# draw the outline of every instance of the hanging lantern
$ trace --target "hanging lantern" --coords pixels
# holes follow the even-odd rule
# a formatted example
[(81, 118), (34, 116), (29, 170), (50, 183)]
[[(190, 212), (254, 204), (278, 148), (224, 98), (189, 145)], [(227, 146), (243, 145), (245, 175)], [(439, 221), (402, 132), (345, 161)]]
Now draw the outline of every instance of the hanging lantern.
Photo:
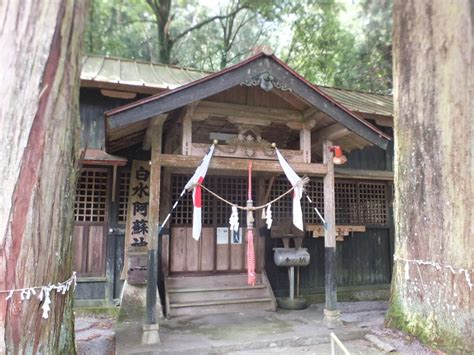
[(334, 147), (330, 147), (329, 150), (334, 153), (333, 162), (336, 165), (341, 165), (347, 162), (347, 158), (344, 154), (342, 148), (339, 146), (332, 146)]

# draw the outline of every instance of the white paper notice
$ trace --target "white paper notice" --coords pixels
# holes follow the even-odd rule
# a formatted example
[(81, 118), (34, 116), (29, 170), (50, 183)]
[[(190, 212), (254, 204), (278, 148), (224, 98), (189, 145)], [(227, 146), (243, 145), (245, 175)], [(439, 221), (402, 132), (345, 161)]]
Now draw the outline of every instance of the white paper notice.
[(217, 230), (217, 244), (229, 244), (229, 228), (227, 227), (218, 227)]

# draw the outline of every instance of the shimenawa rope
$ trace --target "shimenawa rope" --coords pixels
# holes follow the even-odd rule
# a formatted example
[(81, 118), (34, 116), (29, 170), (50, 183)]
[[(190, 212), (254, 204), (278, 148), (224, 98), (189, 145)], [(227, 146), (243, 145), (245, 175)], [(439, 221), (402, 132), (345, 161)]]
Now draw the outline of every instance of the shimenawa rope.
[[(285, 196), (293, 191), (298, 185), (296, 185), (291, 188), (287, 191), (274, 199), (273, 200), (268, 202), (263, 205), (257, 206), (240, 206), (227, 200), (211, 190), (207, 188), (204, 185), (197, 183), (194, 185), (198, 185), (209, 193), (228, 205), (237, 207), (239, 209), (249, 211), (253, 211), (260, 210), (265, 208), (269, 205), (271, 205)], [(309, 181), (309, 177), (303, 177), (298, 184), (306, 185)]]

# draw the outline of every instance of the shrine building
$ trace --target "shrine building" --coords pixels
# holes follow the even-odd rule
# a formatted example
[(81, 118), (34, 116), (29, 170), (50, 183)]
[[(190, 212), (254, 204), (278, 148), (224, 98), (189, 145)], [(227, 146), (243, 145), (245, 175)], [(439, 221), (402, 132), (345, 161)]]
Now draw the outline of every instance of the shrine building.
[[(289, 295), (288, 269), (274, 264), (274, 248), (286, 246), (292, 238), (309, 252), (310, 265), (297, 268), (296, 281), (298, 294), (313, 302), (325, 302), (327, 311), (336, 311), (338, 300), (377, 299), (387, 297), (391, 277), (394, 233), (392, 215), (393, 185), (393, 97), (313, 85), (270, 52), (260, 52), (240, 63), (215, 73), (145, 62), (92, 56), (85, 57), (81, 77), (80, 107), (81, 121), (81, 169), (76, 191), (75, 226), (73, 239), (74, 267), (79, 276), (74, 306), (128, 307), (127, 302), (140, 302), (145, 308), (146, 298), (157, 297), (157, 313), (167, 317), (258, 309), (276, 310), (276, 298)], [(280, 198), (271, 204), (272, 227), (268, 229), (260, 211), (254, 212), (254, 238), (256, 286), (247, 285), (247, 213), (239, 211), (240, 230), (232, 234), (228, 223), (233, 209), (225, 200), (244, 207), (248, 202), (248, 162), (252, 163), (252, 199), (255, 206)], [(301, 202), (305, 232), (296, 231), (291, 225), (293, 209), (291, 193), (279, 198), (292, 187), (277, 159), (275, 145), (298, 176), (310, 178)], [(203, 184), (201, 210), (202, 231), (198, 240), (193, 237), (193, 191), (180, 194), (213, 143), (213, 155)], [(157, 294), (146, 294), (147, 283), (156, 284)], [(123, 314), (131, 318), (144, 316)]]

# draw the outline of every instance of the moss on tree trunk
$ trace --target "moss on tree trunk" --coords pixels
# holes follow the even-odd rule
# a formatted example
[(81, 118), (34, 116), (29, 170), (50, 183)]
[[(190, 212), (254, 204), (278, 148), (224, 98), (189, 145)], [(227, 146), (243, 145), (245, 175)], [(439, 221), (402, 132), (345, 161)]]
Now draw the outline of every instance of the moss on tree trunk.
[(453, 351), (470, 351), (473, 345), (473, 325), (474, 240), (471, 235), (474, 230), (473, 202), (474, 198), (473, 127), (474, 123), (473, 22), (472, 2), (468, 0), (451, 1), (437, 0), (396, 0), (394, 4), (394, 50), (395, 148), (396, 161), (395, 174), (395, 260), (388, 323), (404, 330), (435, 346)]

